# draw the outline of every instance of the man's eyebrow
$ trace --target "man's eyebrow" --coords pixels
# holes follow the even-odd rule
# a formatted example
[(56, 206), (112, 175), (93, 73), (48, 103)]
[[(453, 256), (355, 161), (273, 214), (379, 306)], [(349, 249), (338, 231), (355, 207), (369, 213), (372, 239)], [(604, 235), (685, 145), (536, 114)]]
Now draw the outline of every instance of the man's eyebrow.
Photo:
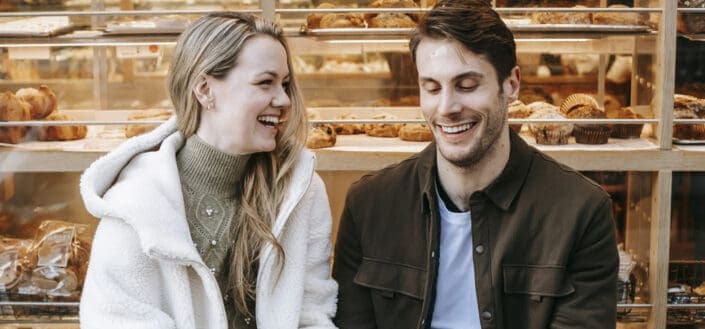
[[(466, 78), (470, 78), (481, 79), (485, 78), (485, 75), (479, 72), (475, 71), (469, 71), (457, 75), (452, 78), (453, 81), (456, 81), (461, 80)], [(429, 77), (420, 76), (419, 79), (420, 82), (435, 82), (438, 81), (434, 79)]]

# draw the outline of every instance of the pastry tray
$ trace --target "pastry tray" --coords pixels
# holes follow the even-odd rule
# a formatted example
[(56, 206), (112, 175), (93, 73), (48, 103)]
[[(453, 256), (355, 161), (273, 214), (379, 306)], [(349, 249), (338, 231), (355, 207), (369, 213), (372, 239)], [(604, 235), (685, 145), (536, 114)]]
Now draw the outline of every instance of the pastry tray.
[(705, 145), (705, 140), (690, 140), (674, 138), (672, 140), (673, 144), (680, 145)]
[[(588, 24), (535, 24), (509, 23), (507, 26), (514, 32), (556, 32), (573, 33), (577, 32), (596, 33), (647, 33), (652, 31), (648, 26), (634, 25), (610, 25)], [(362, 27), (356, 28), (328, 28), (310, 29), (303, 25), (300, 29), (300, 34), (316, 36), (344, 36), (365, 34), (387, 36), (408, 36), (413, 32), (414, 28), (366, 28)]]
[(47, 37), (54, 36), (71, 32), (76, 27), (69, 21), (68, 16), (45, 17), (39, 16), (41, 17), (35, 17), (16, 20), (0, 23), (0, 37)]
[(104, 31), (108, 35), (154, 34), (180, 34), (187, 28), (190, 23), (190, 20), (147, 20), (124, 22), (108, 23)]

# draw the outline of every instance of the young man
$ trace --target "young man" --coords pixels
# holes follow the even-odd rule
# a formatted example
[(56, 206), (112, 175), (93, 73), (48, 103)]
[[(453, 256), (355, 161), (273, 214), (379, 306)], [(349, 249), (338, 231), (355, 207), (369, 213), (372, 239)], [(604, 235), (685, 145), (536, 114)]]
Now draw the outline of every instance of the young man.
[(421, 108), (436, 140), (417, 156), (362, 178), (349, 191), (337, 238), (333, 275), (340, 285), (336, 324), (341, 328), (415, 328), (482, 329), (614, 328), (616, 324), (616, 286), (618, 259), (610, 198), (601, 188), (573, 170), (560, 164), (528, 145), (507, 127), (507, 104), (518, 98), (520, 77), (512, 34), (485, 0), (441, 0), (418, 27), (410, 46), (419, 74)]

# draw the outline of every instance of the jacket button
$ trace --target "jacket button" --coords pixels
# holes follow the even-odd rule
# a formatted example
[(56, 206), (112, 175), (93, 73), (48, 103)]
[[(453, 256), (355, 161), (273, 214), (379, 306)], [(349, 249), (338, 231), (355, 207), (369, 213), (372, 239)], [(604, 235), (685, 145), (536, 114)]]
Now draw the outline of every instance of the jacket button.
[(431, 256), (431, 258), (435, 258), (435, 251), (432, 251)]
[(483, 254), (485, 250), (484, 246), (482, 244), (478, 244), (475, 248), (476, 253), (479, 254)]
[(491, 312), (489, 311), (486, 311), (482, 312), (481, 316), (483, 320), (487, 320), (487, 321), (491, 320), (493, 316)]
[(421, 326), (424, 326), (425, 324), (425, 319), (422, 319), (421, 324)]

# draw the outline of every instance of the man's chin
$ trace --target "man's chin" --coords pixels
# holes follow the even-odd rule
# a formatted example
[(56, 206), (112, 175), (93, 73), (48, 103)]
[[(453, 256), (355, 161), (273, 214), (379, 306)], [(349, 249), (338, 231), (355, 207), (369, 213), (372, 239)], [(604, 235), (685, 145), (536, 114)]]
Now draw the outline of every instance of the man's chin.
[(439, 149), (440, 155), (444, 160), (457, 167), (470, 167), (477, 163), (481, 157), (478, 154), (478, 147), (474, 144), (469, 145), (438, 145)]

